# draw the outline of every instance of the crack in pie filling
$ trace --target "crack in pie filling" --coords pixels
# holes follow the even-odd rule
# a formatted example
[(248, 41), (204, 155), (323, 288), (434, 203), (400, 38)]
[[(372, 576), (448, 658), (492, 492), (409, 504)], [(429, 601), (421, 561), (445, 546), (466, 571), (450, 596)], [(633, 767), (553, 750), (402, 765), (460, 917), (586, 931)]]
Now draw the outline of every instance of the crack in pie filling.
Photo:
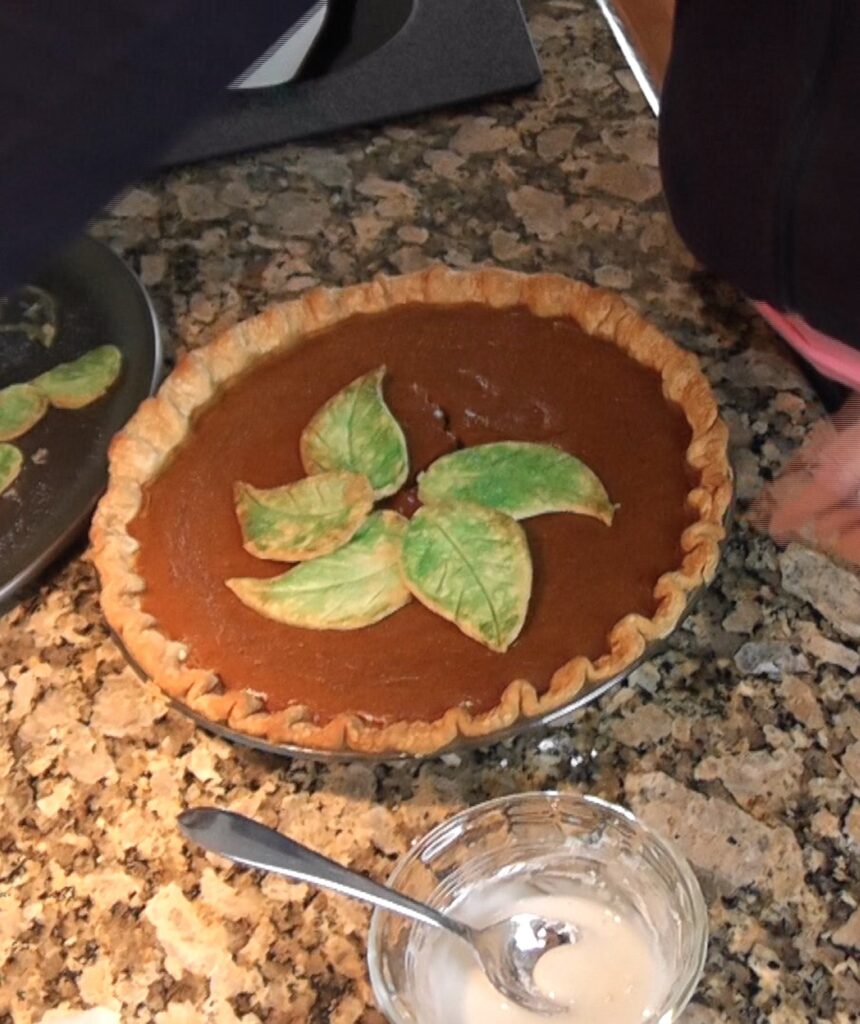
[[(429, 753), (463, 736), (480, 737), (568, 703), (581, 689), (617, 674), (640, 658), (647, 643), (675, 627), (693, 590), (710, 581), (716, 569), (731, 490), (726, 429), (698, 363), (631, 310), (618, 296), (564, 278), (487, 269), (461, 273), (438, 268), (334, 291), (318, 290), (237, 325), (210, 345), (187, 356), (112, 442), (109, 487), (94, 517), (92, 539), (106, 616), (139, 666), (167, 692), (209, 719), (270, 742), (371, 753)], [(586, 515), (553, 512), (521, 521), (532, 560), (532, 594), (520, 634), (503, 654), (480, 644), (416, 600), (371, 626), (345, 630), (303, 628), (271, 620), (241, 602), (225, 580), (275, 577), (289, 567), (246, 551), (233, 497), (237, 481), (264, 490), (303, 479), (299, 440), (306, 425), (333, 394), (382, 366), (384, 400), (405, 435), (409, 464), (406, 482), (376, 505), (410, 518), (419, 506), (416, 479), (436, 460), (456, 450), (508, 440), (550, 445), (582, 460), (599, 477), (616, 509), (611, 524)]]

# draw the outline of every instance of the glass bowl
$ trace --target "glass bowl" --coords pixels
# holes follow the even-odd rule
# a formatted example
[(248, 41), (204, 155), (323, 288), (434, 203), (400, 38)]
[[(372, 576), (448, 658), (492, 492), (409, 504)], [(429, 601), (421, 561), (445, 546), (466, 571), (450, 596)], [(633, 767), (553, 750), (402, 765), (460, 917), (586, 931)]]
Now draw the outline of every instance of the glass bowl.
[[(704, 967), (708, 936), (707, 910), (695, 875), (682, 856), (626, 810), (595, 797), (553, 792), (534, 792), (502, 797), (465, 810), (442, 823), (417, 842), (397, 864), (388, 882), (391, 887), (443, 910), (453, 907), (474, 885), (496, 878), (513, 879), (557, 893), (587, 890), (638, 920), (665, 965), (666, 985), (656, 1009), (642, 1024), (670, 1024), (678, 1018), (694, 992)], [(369, 972), (377, 1004), (392, 1024), (427, 1024), (426, 978), (421, 980), (420, 962), (430, 928), (379, 908), (373, 912), (368, 945)]]

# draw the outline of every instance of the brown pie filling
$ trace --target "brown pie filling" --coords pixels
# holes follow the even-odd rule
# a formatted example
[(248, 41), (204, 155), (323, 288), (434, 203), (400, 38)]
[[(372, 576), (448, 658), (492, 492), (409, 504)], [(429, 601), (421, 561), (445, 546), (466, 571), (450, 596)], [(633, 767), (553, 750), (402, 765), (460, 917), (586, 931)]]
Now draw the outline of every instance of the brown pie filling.
[[(659, 374), (638, 364), (611, 343), (586, 336), (571, 320), (538, 318), (524, 309), (496, 310), (476, 305), (449, 307), (405, 305), (380, 314), (357, 315), (262, 363), (232, 385), (195, 419), (192, 433), (160, 476), (146, 487), (143, 506), (129, 530), (140, 542), (138, 570), (147, 583), (142, 603), (165, 635), (189, 645), (189, 665), (214, 669), (228, 689), (249, 688), (264, 694), (273, 712), (296, 702), (309, 706), (320, 723), (349, 711), (380, 721), (432, 720), (460, 703), (479, 713), (493, 708), (512, 679), (526, 679), (543, 693), (554, 671), (577, 654), (595, 659), (606, 651), (608, 631), (627, 613), (654, 614), (654, 585), (661, 574), (680, 567), (680, 535), (694, 517), (685, 503), (692, 482), (684, 454), (692, 433), (681, 411), (663, 398)], [(385, 397), (407, 436), (413, 478), (390, 503), (407, 514), (414, 508), (414, 475), (453, 447), (503, 440), (547, 441), (577, 455), (599, 475), (619, 509), (611, 528), (583, 515), (551, 514), (524, 521), (534, 564), (534, 586), (526, 625), (512, 648), (503, 655), (491, 652), (415, 602), (375, 626), (350, 632), (318, 631), (283, 626), (246, 608), (223, 583), (233, 576), (277, 576), (286, 566), (258, 560), (243, 550), (231, 492), (236, 480), (267, 488), (303, 477), (297, 438), (314, 412), (343, 386), (382, 363), (386, 365)]]

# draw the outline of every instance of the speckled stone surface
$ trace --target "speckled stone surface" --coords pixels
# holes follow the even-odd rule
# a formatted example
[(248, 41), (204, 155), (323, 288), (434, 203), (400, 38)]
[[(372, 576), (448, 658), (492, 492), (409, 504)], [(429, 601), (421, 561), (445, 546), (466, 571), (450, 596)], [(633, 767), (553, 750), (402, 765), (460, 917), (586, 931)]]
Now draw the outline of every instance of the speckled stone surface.
[[(855, 576), (798, 547), (782, 552), (741, 524), (734, 531), (719, 579), (665, 653), (565, 729), (438, 762), (390, 767), (289, 762), (239, 749), (199, 732), (126, 668), (98, 611), (94, 573), (83, 552), (72, 556), (0, 622), (0, 1022), (57, 1022), (84, 1008), (87, 1022), (379, 1024), (363, 964), (368, 913), (355, 904), (274, 878), (258, 879), (186, 848), (173, 823), (181, 808), (208, 801), (252, 814), (381, 879), (412, 840), (453, 811), (492, 796), (532, 788), (583, 790), (626, 803), (678, 843), (698, 872), (709, 904), (711, 940), (706, 972), (685, 1023), (850, 1021), (860, 1009), (860, 656), (860, 590)], [(459, 267), (490, 261), (520, 270), (554, 270), (617, 288), (702, 360), (732, 428), (741, 503), (772, 475), (821, 411), (800, 375), (731, 288), (699, 272), (672, 233), (660, 194), (653, 121), (591, 2), (539, 1), (527, 6), (547, 78), (539, 93), (174, 173), (130, 190), (94, 230), (130, 258), (153, 293), (173, 353), (203, 343), (238, 318), (319, 282), (341, 284), (439, 259)]]

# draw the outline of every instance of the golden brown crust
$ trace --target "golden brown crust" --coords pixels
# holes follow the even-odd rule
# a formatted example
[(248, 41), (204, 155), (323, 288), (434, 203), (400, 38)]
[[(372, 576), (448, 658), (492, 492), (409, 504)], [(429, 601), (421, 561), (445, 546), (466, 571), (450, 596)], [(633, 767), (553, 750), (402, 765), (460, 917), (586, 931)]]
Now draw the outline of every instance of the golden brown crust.
[[(210, 345), (187, 355), (167, 378), (156, 397), (145, 402), (110, 446), (110, 483), (94, 517), (91, 535), (93, 556), (102, 581), (103, 612), (136, 662), (163, 690), (209, 720), (267, 742), (324, 750), (351, 750), (368, 754), (437, 752), (462, 737), (481, 738), (566, 705), (582, 690), (622, 673), (644, 655), (647, 643), (667, 635), (682, 617), (692, 591), (714, 578), (732, 492), (732, 475), (727, 453), (728, 433), (697, 361), (636, 314), (617, 294), (554, 275), (524, 275), (493, 268), (460, 273), (438, 265), (415, 274), (384, 278), (336, 291), (316, 289), (297, 301), (281, 304), (229, 329)], [(444, 304), (482, 302), (497, 308), (524, 305), (540, 317), (571, 317), (589, 334), (621, 347), (633, 358), (661, 373), (664, 395), (681, 406), (693, 432), (686, 458), (700, 479), (688, 499), (698, 518), (682, 534), (683, 562), (676, 571), (662, 575), (655, 588), (657, 608), (652, 618), (628, 614), (610, 632), (606, 653), (593, 662), (579, 655), (557, 670), (546, 692), (539, 695), (527, 680), (511, 681), (495, 708), (478, 716), (458, 706), (435, 721), (380, 723), (345, 714), (323, 724), (315, 723), (311, 710), (299, 705), (277, 712), (267, 712), (263, 696), (253, 691), (225, 691), (215, 672), (189, 667), (186, 645), (165, 638), (141, 604), (145, 583), (136, 571), (137, 543), (127, 530), (140, 508), (143, 487), (154, 478), (189, 432), (193, 415), (219, 394), (220, 385), (242, 373), (268, 353), (290, 349), (317, 331), (358, 312), (376, 312), (409, 302)]]

